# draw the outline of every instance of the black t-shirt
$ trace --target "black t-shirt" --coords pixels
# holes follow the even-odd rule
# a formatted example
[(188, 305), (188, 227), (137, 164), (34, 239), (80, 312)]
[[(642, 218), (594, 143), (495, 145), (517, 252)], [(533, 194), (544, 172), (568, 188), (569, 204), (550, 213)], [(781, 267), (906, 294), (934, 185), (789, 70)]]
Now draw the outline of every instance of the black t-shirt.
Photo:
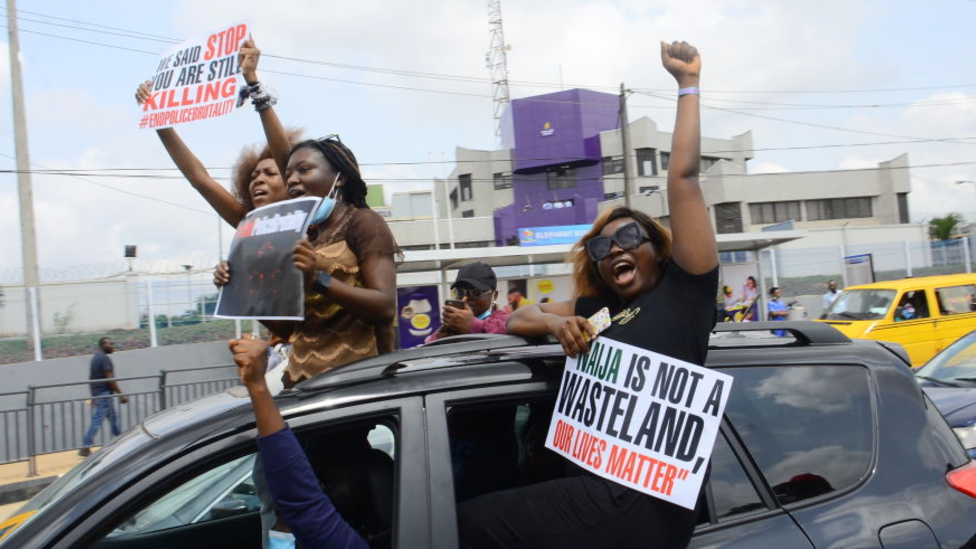
[[(96, 353), (90, 363), (90, 380), (106, 379), (105, 372), (111, 372), (114, 370), (112, 362), (108, 355), (103, 352)], [(94, 383), (90, 385), (91, 392), (93, 396), (110, 392), (112, 391), (108, 383)]]
[(716, 323), (716, 298), (718, 286), (718, 268), (700, 275), (691, 275), (670, 259), (665, 264), (663, 276), (655, 288), (637, 297), (631, 304), (623, 305), (615, 298), (577, 298), (575, 313), (583, 317), (589, 317), (605, 306), (609, 308), (613, 323), (602, 336), (695, 364), (704, 365), (710, 334)]
[[(702, 366), (706, 357), (710, 334), (716, 323), (716, 299), (718, 288), (718, 267), (702, 275), (691, 275), (669, 258), (665, 265), (661, 280), (653, 289), (637, 297), (632, 303), (624, 305), (615, 298), (577, 298), (575, 313), (585, 318), (591, 316), (605, 306), (609, 308), (613, 323), (601, 336)], [(618, 498), (624, 495), (643, 498), (653, 506), (672, 505), (643, 494), (606, 479), (596, 477)], [(593, 474), (578, 467), (569, 474)]]

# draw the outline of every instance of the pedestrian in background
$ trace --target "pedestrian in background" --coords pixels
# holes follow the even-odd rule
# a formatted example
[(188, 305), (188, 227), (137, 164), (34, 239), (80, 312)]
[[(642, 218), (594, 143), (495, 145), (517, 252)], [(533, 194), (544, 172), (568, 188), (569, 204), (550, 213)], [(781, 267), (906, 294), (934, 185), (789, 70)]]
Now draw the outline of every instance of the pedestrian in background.
[[(789, 314), (789, 306), (781, 301), (782, 294), (780, 288), (774, 287), (769, 290), (770, 299), (767, 303), (767, 319), (770, 321), (787, 321)], [(784, 330), (773, 330), (772, 333), (779, 337), (785, 337), (788, 333)]]
[(836, 280), (830, 280), (827, 286), (828, 290), (823, 296), (823, 311), (825, 312), (828, 310), (839, 295), (838, 286)]
[(446, 336), (475, 333), (507, 334), (506, 326), (510, 313), (504, 309), (497, 306), (496, 300), (498, 296), (496, 274), (490, 266), (480, 262), (476, 262), (462, 266), (451, 289), (455, 299), (447, 301), (442, 311), (442, 326), (425, 341), (429, 342)]
[[(99, 352), (94, 355), (90, 364), (90, 380), (108, 380), (104, 382), (89, 384), (92, 397), (92, 423), (84, 438), (79, 454), (84, 457), (90, 455), (90, 448), (104, 418), (108, 418), (113, 436), (118, 436), (121, 432), (117, 413), (112, 402), (112, 394), (123, 394), (116, 382), (111, 379), (115, 377), (113, 363), (109, 356), (114, 352), (114, 343), (110, 337), (103, 337), (98, 342)], [(128, 399), (124, 396), (120, 396), (119, 401), (124, 404)]]

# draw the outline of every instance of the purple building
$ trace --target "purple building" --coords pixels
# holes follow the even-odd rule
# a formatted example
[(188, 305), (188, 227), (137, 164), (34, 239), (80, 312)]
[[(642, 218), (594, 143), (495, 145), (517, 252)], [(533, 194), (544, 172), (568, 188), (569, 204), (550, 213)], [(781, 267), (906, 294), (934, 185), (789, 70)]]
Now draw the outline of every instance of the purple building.
[(500, 246), (518, 244), (518, 228), (588, 224), (594, 220), (598, 212), (598, 204), (605, 199), (599, 132), (619, 129), (618, 99), (616, 95), (580, 89), (573, 89), (534, 97), (513, 100), (505, 115), (503, 147), (510, 149), (513, 169), (511, 176), (513, 203), (494, 211), (495, 244)]

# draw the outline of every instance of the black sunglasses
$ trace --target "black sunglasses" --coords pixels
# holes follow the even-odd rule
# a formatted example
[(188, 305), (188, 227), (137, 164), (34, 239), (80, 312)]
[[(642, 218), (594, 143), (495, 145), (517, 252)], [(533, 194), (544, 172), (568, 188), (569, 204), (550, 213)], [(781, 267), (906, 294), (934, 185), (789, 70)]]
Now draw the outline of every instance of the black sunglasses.
[(456, 299), (462, 299), (466, 296), (472, 299), (478, 299), (489, 294), (493, 292), (493, 290), (488, 290), (484, 291), (478, 290), (474, 288), (455, 288), (451, 290)]
[(636, 222), (632, 222), (618, 228), (611, 236), (603, 235), (597, 236), (590, 239), (585, 244), (586, 250), (590, 258), (594, 262), (598, 262), (608, 256), (614, 243), (624, 250), (629, 250), (638, 246), (645, 240), (650, 240), (646, 231), (641, 225)]
[(330, 142), (342, 143), (339, 134), (331, 134), (314, 140), (319, 143)]

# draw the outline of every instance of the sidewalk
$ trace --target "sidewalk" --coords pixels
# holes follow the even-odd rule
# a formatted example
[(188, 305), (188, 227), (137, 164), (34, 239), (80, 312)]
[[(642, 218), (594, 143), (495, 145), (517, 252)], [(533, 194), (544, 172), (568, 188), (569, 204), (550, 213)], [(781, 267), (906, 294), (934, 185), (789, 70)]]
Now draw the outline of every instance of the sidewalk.
[[(10, 497), (2, 497), (21, 490), (21, 486), (35, 480), (43, 480), (52, 482), (84, 460), (75, 449), (71, 451), (37, 456), (36, 461), (36, 476), (32, 477), (28, 476), (28, 462), (23, 462), (0, 465), (0, 523), (8, 518), (28, 499), (33, 496), (21, 497), (13, 496), (17, 501), (10, 501)], [(32, 490), (37, 491), (39, 487), (33, 485)], [(44, 481), (43, 485), (50, 484)]]

